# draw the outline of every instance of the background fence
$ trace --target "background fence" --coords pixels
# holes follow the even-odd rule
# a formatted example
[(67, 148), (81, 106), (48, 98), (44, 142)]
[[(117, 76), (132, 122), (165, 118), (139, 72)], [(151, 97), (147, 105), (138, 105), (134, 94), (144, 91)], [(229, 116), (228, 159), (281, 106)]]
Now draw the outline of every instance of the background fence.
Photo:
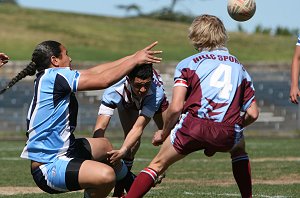
[[(288, 70), (256, 69), (252, 70), (248, 70), (254, 81), (257, 99), (260, 110), (260, 116), (256, 123), (250, 126), (248, 130), (273, 131), (289, 131), (299, 129), (300, 118), (298, 106), (290, 103), (289, 98), (290, 75)], [(4, 94), (0, 95), (0, 115), (1, 131), (18, 132), (26, 130), (26, 121), (27, 111), (30, 104), (33, 93), (33, 77), (27, 77), (19, 82)], [(100, 101), (103, 91), (87, 91), (83, 92), (78, 92), (77, 97), (79, 104), (78, 121), (77, 130), (92, 131), (95, 123)], [(5, 66), (0, 72), (1, 87), (5, 86), (7, 82), (21, 70), (20, 65), (25, 65), (21, 62), (15, 62)], [(162, 66), (161, 74), (165, 84), (165, 90), (170, 101), (173, 82), (172, 78), (174, 65), (171, 67), (166, 67)], [(113, 116), (110, 124), (110, 128), (118, 128), (121, 126), (118, 118), (117, 111), (115, 111), (115, 115)], [(154, 123), (152, 121), (148, 127), (154, 127)]]

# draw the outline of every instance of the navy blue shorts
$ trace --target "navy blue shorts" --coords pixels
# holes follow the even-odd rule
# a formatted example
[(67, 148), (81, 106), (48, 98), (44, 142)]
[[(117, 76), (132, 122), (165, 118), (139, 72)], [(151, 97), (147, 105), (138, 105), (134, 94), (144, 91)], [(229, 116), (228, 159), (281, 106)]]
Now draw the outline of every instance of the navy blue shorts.
[(42, 165), (35, 169), (31, 171), (33, 178), (37, 186), (42, 190), (48, 193), (53, 194), (79, 190), (82, 189), (79, 184), (78, 179), (79, 170), (82, 163), (86, 160), (92, 160), (91, 149), (89, 142), (84, 138), (79, 138), (81, 139), (76, 139), (73, 145), (71, 145), (70, 149), (65, 156), (61, 156), (52, 162)]

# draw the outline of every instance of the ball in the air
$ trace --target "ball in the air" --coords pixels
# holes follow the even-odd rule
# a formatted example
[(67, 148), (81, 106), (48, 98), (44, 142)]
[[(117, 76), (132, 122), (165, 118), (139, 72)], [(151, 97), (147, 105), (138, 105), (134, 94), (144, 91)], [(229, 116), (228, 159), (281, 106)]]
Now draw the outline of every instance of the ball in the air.
[(246, 21), (253, 17), (254, 13), (255, 15), (256, 8), (256, 4), (255, 0), (228, 0), (227, 9), (228, 13), (232, 19), (242, 22), (242, 21)]

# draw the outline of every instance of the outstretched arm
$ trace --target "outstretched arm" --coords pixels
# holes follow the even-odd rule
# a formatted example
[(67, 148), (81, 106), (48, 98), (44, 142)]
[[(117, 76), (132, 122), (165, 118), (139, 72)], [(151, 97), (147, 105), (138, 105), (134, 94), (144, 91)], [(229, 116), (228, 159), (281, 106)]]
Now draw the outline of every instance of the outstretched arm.
[(127, 74), (136, 66), (147, 63), (159, 63), (161, 60), (161, 58), (154, 56), (161, 53), (161, 51), (154, 51), (150, 50), (158, 43), (156, 41), (142, 50), (138, 51), (134, 54), (111, 63), (103, 64), (94, 67), (89, 69), (80, 71), (81, 76), (80, 77), (78, 86), (78, 90), (93, 90), (102, 89), (106, 88), (115, 83)]
[(113, 150), (107, 153), (110, 155), (110, 162), (113, 163), (120, 159), (122, 159), (126, 154), (128, 150), (132, 148), (141, 136), (143, 132), (144, 129), (149, 122), (150, 120), (151, 119), (145, 116), (141, 115), (137, 118), (137, 119), (134, 125), (126, 137), (122, 146), (119, 150)]
[(173, 90), (172, 101), (169, 106), (167, 110), (164, 122), (163, 129), (163, 130), (157, 132), (154, 137), (152, 141), (152, 144), (156, 146), (162, 144), (164, 141), (169, 135), (171, 131), (177, 122), (183, 109), (183, 106), (185, 101), (185, 97), (187, 92), (187, 88), (182, 86), (177, 86), (173, 88)]
[(299, 76), (300, 58), (300, 46), (296, 46), (294, 53), (294, 54), (291, 66), (291, 79), (290, 96), (290, 101), (295, 104), (298, 104), (298, 98), (300, 95), (299, 87), (298, 86)]

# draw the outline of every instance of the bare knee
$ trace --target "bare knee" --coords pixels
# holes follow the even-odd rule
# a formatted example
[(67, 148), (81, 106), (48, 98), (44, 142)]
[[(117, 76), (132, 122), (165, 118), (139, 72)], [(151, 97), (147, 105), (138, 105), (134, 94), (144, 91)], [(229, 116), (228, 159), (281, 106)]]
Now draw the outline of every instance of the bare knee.
[(101, 163), (93, 161), (85, 161), (82, 165), (79, 174), (79, 182), (82, 188), (87, 189), (85, 188), (90, 188), (97, 189), (113, 187), (115, 183), (115, 175), (114, 171), (111, 167)]
[(113, 186), (115, 185), (115, 181), (116, 179), (114, 170), (111, 168), (106, 168), (106, 169), (101, 171), (100, 175), (102, 176), (98, 177), (97, 182), (99, 186), (104, 185), (102, 184), (106, 185), (114, 187)]

